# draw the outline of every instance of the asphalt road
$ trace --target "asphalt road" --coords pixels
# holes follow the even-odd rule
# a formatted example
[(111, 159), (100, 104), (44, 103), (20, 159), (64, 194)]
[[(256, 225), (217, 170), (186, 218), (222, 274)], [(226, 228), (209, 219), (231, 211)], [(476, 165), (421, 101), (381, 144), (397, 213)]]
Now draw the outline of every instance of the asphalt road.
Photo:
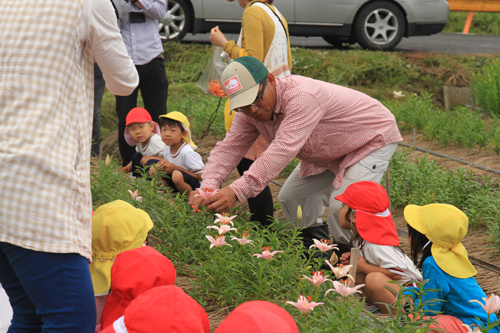
[[(468, 34), (450, 33), (442, 33), (430, 36), (421, 36), (408, 38), (404, 38), (394, 51), (410, 52), (415, 51), (460, 54), (496, 54), (500, 55), (500, 36), (488, 36)], [(331, 45), (327, 43), (320, 37), (298, 37), (292, 36), (290, 39), (292, 46), (312, 48), (334, 49)], [(195, 35), (189, 34), (182, 41), (187, 42), (210, 43), (209, 38), (209, 34), (199, 34)], [(239, 37), (234, 34), (227, 34), (226, 38), (235, 40)], [(360, 47), (355, 44), (354, 47)]]

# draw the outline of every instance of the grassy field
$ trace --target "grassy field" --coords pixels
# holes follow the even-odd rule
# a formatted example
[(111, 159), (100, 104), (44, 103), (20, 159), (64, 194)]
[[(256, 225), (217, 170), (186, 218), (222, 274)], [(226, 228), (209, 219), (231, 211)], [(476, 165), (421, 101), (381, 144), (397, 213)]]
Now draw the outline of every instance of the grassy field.
[[(472, 22), (469, 33), (481, 35), (500, 35), (500, 13), (493, 13), (479, 12), (474, 14)], [(463, 30), (468, 13), (466, 12), (450, 12), (449, 19), (447, 24), (443, 32), (462, 32)]]

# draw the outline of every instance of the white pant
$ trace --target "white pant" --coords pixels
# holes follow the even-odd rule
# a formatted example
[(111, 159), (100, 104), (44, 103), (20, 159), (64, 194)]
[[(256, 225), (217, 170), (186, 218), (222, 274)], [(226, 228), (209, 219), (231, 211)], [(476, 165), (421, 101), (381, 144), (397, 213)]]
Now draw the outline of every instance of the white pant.
[(320, 221), (325, 209), (327, 202), (329, 202), (328, 226), (333, 236), (335, 242), (346, 244), (351, 240), (352, 235), (351, 231), (340, 228), (338, 214), (341, 206), (341, 202), (335, 200), (335, 196), (342, 194), (349, 185), (359, 181), (372, 181), (380, 183), (392, 157), (397, 147), (397, 143), (393, 143), (385, 146), (375, 151), (347, 169), (346, 170), (342, 184), (337, 190), (332, 185), (335, 175), (331, 170), (327, 170), (317, 175), (307, 177), (299, 178), (300, 170), (300, 164), (296, 167), (283, 186), (278, 197), (280, 203), (287, 218), (293, 222), (296, 226), (298, 225), (297, 212), (298, 205), (300, 205), (302, 210), (303, 215), (300, 223), (300, 228), (315, 226)]

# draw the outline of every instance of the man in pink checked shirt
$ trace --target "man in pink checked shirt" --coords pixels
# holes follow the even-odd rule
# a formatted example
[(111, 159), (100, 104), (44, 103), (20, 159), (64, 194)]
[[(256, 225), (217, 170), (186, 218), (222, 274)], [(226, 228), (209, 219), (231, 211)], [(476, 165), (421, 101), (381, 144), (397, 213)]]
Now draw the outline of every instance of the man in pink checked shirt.
[[(336, 243), (347, 244), (351, 237), (351, 231), (340, 229), (337, 215), (342, 204), (333, 198), (344, 192), (348, 185), (361, 180), (380, 182), (401, 137), (394, 117), (391, 112), (378, 101), (358, 91), (310, 78), (294, 75), (282, 78), (275, 78), (260, 61), (252, 57), (240, 57), (232, 62), (224, 71), (221, 79), (223, 88), (230, 100), (231, 109), (236, 111), (232, 126), (225, 139), (216, 145), (205, 167), (201, 188), (218, 189), (260, 134), (271, 144), (268, 148), (243, 176), (207, 199), (196, 195), (197, 190), (191, 193), (189, 201), (195, 211), (202, 205), (215, 212), (224, 212), (234, 206), (237, 200), (241, 202), (256, 195), (296, 157), (300, 158), (301, 162), (286, 181), (279, 195), (279, 200), (287, 218), (303, 229), (320, 225), (325, 206), (329, 201), (328, 226)], [(296, 215), (298, 204), (302, 208), (303, 216), (299, 223)]]

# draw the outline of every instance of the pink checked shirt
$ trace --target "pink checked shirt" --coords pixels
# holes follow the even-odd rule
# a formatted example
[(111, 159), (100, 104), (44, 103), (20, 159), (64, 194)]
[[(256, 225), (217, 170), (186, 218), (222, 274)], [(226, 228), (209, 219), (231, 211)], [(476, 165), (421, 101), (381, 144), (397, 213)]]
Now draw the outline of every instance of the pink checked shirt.
[(333, 84), (296, 75), (276, 79), (276, 89), (277, 99), (273, 118), (263, 123), (255, 120), (241, 113), (236, 113), (230, 130), (223, 141), (218, 143), (211, 153), (204, 170), (202, 188), (219, 188), (225, 179), (236, 166), (260, 133), (270, 144), (269, 148), (258, 158), (241, 178), (233, 182), (230, 187), (235, 193), (239, 201), (255, 196), (293, 160), (296, 156), (301, 159), (301, 168), (300, 177), (312, 176), (329, 169), (336, 175), (332, 186), (338, 188), (342, 183), (345, 170), (379, 148), (402, 140), (393, 114), (378, 101), (360, 92)]

